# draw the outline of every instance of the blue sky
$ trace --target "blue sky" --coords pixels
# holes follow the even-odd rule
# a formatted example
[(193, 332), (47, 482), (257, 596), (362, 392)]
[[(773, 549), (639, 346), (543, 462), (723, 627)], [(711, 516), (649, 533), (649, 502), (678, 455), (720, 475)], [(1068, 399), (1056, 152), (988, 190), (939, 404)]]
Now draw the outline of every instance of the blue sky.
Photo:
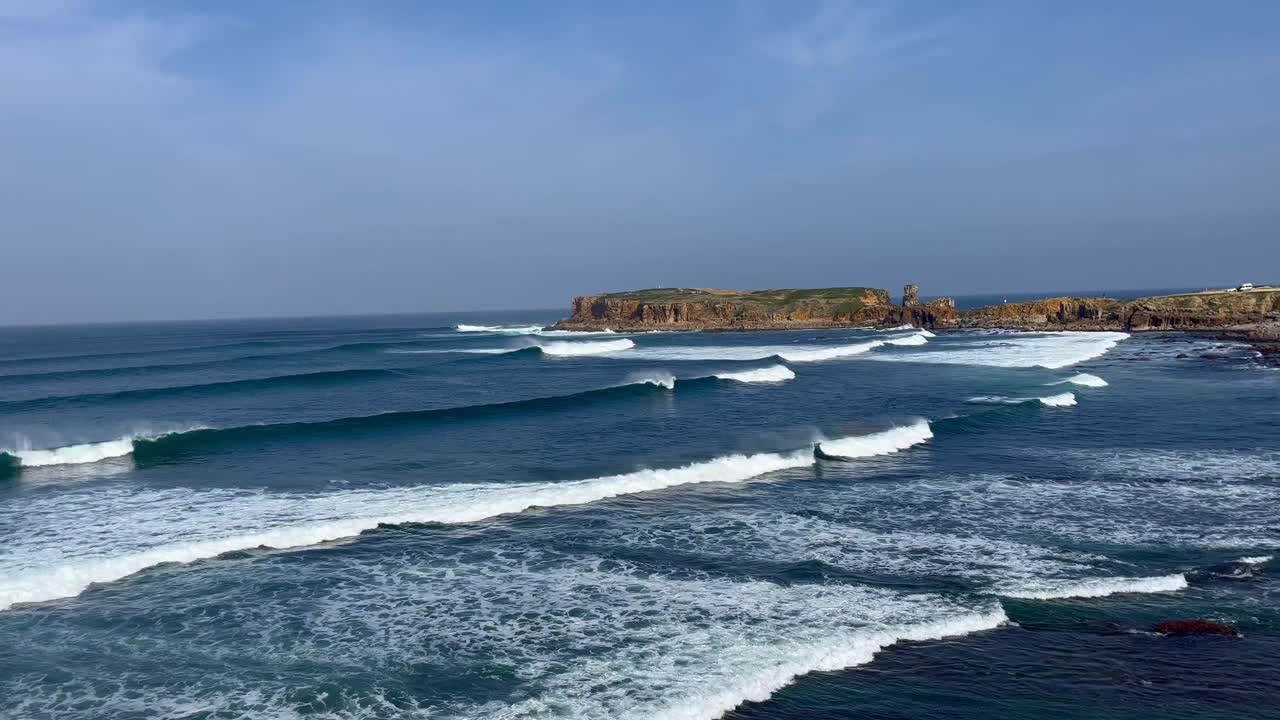
[(1280, 279), (1280, 2), (891, 2), (515, 3), (0, 0), (0, 242), (3, 246), (0, 323), (379, 312), (566, 306), (572, 294), (645, 286), (766, 287), (920, 283), (926, 294), (1186, 286)]

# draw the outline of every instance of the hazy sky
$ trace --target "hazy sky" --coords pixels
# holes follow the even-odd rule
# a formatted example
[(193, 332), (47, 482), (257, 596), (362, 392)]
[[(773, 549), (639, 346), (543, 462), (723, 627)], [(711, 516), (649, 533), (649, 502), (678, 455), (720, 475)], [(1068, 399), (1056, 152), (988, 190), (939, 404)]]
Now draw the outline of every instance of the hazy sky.
[(570, 295), (643, 286), (763, 287), (921, 284), (926, 293), (1186, 286), (1280, 280), (1280, 1), (984, 2), (461, 2), (0, 0), (0, 323), (346, 313), (566, 306)]

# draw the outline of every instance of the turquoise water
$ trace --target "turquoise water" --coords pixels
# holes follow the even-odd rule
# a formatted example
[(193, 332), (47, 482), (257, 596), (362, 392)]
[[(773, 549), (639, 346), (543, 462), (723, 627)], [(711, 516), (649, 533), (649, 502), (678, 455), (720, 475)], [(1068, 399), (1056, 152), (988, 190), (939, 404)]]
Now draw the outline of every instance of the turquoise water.
[[(1280, 372), (1261, 366), (1249, 348), (1175, 336), (846, 330), (769, 333), (541, 334), (551, 312), (0, 329), (0, 613), (0, 718), (946, 718), (1273, 717), (1280, 684), (1280, 590), (1273, 555), (1280, 543)], [(1201, 617), (1235, 624), (1244, 637), (1164, 638), (1149, 632), (1158, 621)]]

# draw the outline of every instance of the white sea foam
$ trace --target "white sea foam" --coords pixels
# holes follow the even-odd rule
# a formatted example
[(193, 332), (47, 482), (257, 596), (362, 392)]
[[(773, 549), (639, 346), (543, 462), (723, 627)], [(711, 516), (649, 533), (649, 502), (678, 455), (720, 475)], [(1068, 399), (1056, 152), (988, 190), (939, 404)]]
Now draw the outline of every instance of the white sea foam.
[(1049, 385), (1072, 384), (1080, 386), (1097, 388), (1104, 387), (1108, 385), (1107, 381), (1095, 375), (1084, 373), (1079, 373), (1069, 378), (1049, 383)]
[(823, 440), (820, 444), (823, 452), (834, 456), (850, 458), (870, 457), (894, 453), (929, 440), (933, 435), (928, 420), (920, 419), (910, 425), (896, 427), (869, 435), (849, 437), (835, 440)]
[(1011, 598), (1034, 599), (1092, 598), (1122, 593), (1143, 593), (1170, 592), (1185, 589), (1188, 585), (1185, 575), (1179, 573), (1164, 576), (1137, 578), (1092, 578), (1077, 580), (1053, 580), (1039, 581), (1012, 588), (999, 588), (995, 590), (996, 594)]
[(922, 333), (917, 333), (903, 337), (886, 340), (885, 343), (890, 345), (907, 346), (920, 346), (928, 343), (927, 337)]
[(545, 354), (555, 356), (575, 356), (592, 355), (618, 352), (634, 348), (635, 344), (631, 339), (624, 339), (601, 341), (585, 341), (581, 342), (565, 341), (546, 342), (535, 345)]
[[(593, 555), (570, 555), (517, 542), (487, 544), (460, 563), (456, 551), (426, 543), (410, 552), (334, 555), (332, 573), (344, 581), (319, 583), (305, 593), (254, 593), (254, 589), (299, 581), (296, 566), (267, 561), (252, 569), (252, 582), (229, 583), (219, 600), (234, 604), (236, 612), (207, 618), (194, 610), (189, 593), (152, 600), (179, 623), (198, 617), (201, 632), (170, 634), (164, 647), (171, 654), (190, 654), (199, 648), (207, 658), (286, 657), (302, 667), (334, 663), (370, 674), (374, 687), (355, 691), (336, 689), (326, 698), (341, 703), (342, 717), (380, 718), (439, 715), (439, 695), (409, 696), (386, 702), (376, 679), (415, 666), (468, 668), (478, 659), (520, 663), (499, 688), (470, 702), (449, 700), (447, 716), (462, 719), (532, 720), (550, 717), (634, 720), (712, 720), (746, 701), (763, 701), (800, 675), (866, 664), (882, 649), (898, 641), (925, 641), (994, 629), (1008, 620), (996, 599), (967, 600), (841, 583), (781, 583), (733, 579), (683, 571), (677, 575)], [(237, 672), (233, 662), (210, 662), (134, 683), (126, 666), (109, 679), (72, 677), (49, 693), (38, 675), (12, 693), (20, 714), (73, 720), (162, 711), (178, 718), (209, 707), (249, 720), (302, 717), (297, 700), (279, 689), (281, 680)], [(136, 635), (104, 636), (100, 652), (138, 653)], [(208, 643), (209, 634), (221, 630), (219, 643)]]
[(1067, 392), (1054, 395), (1038, 397), (977, 396), (969, 398), (966, 402), (977, 404), (1007, 404), (1011, 405), (1037, 402), (1047, 407), (1067, 407), (1077, 405), (1074, 393)]
[(969, 342), (955, 343), (938, 350), (877, 356), (876, 360), (1010, 367), (1042, 367), (1052, 369), (1065, 367), (1101, 356), (1129, 336), (1125, 333), (1107, 332), (1069, 332), (1047, 333), (975, 333), (967, 335)]
[(731, 372), (714, 373), (715, 378), (745, 383), (771, 383), (791, 380), (796, 377), (794, 371), (783, 365), (774, 365), (768, 367), (750, 370)]
[(29, 449), (4, 451), (18, 458), (20, 465), (27, 467), (35, 467), (61, 465), (72, 465), (98, 462), (102, 460), (126, 456), (133, 452), (133, 438), (125, 438), (102, 442), (79, 444), (49, 449)]
[(1270, 555), (1261, 555), (1259, 556), (1247, 556), (1239, 558), (1236, 562), (1251, 565), (1261, 565), (1270, 562), (1274, 556)]
[[(0, 610), (16, 604), (76, 595), (93, 582), (110, 582), (163, 562), (187, 562), (254, 547), (295, 548), (353, 536), (382, 524), (425, 523), (464, 523), (538, 507), (578, 505), (618, 496), (698, 483), (740, 482), (775, 471), (812, 465), (812, 450), (725, 456), (676, 468), (645, 470), (598, 478), (557, 483), (459, 485), (331, 493), (316, 495), (177, 490), (123, 494), (105, 491), (86, 506), (72, 492), (35, 500), (19, 508), (0, 505), (0, 525), (31, 528), (37, 522), (44, 527), (40, 532), (19, 532), (20, 538), (9, 544), (7, 561), (0, 559)], [(70, 536), (88, 525), (96, 527), (95, 542), (86, 544)]]
[(913, 325), (907, 324), (903, 324), (895, 327), (879, 329), (877, 332), (890, 332), (913, 331), (918, 330)]

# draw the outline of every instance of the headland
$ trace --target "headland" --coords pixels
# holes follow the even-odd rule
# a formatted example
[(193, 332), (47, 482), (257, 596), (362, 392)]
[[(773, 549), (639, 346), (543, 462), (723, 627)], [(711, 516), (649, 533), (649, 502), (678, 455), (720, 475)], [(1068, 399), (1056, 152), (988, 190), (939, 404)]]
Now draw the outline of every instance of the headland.
[(884, 327), (906, 324), (933, 330), (980, 329), (1106, 331), (1182, 331), (1210, 334), (1250, 342), (1266, 355), (1280, 356), (1280, 287), (1220, 290), (1120, 300), (1110, 298), (1058, 297), (960, 310), (949, 297), (920, 302), (917, 286), (905, 286), (901, 304), (894, 304), (887, 290), (863, 287), (743, 291), (684, 288), (662, 288), (574, 297), (571, 315), (553, 327), (564, 330), (665, 331), (750, 331), (869, 326)]

